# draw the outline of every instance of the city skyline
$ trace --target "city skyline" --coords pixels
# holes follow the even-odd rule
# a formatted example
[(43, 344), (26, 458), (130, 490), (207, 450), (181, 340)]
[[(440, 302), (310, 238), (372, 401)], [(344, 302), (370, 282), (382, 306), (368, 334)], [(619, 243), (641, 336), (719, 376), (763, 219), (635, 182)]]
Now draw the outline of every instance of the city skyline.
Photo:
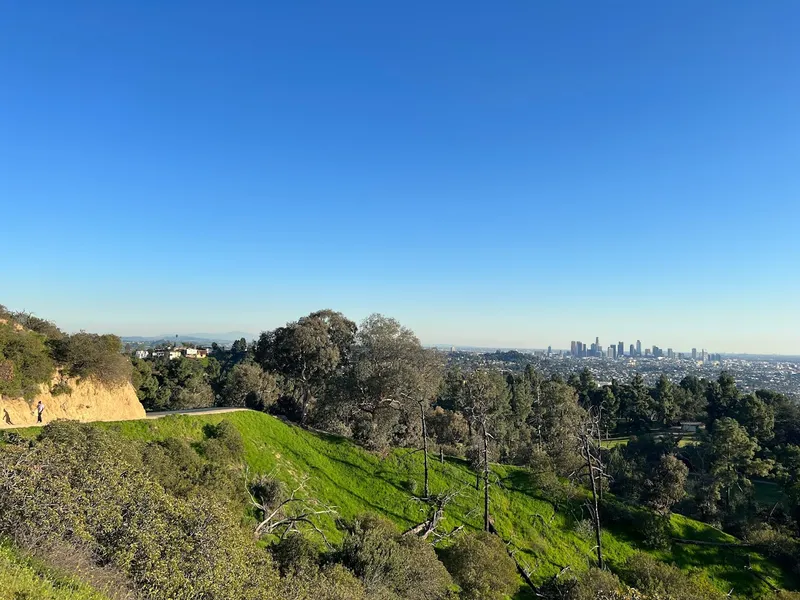
[[(692, 347), (690, 351), (676, 350), (671, 347), (665, 349), (655, 344), (649, 345), (643, 345), (641, 340), (637, 339), (635, 343), (630, 343), (626, 353), (624, 341), (613, 342), (604, 347), (600, 342), (600, 337), (596, 335), (595, 340), (590, 346), (579, 340), (572, 340), (568, 351), (570, 356), (582, 358), (587, 357), (605, 357), (614, 359), (622, 357), (684, 359), (699, 360), (703, 362), (718, 360), (721, 353), (715, 352), (710, 352), (705, 348), (701, 348), (699, 353), (697, 347)], [(548, 345), (548, 354), (552, 353), (552, 348)]]
[(799, 2), (714, 3), (697, 6), (628, 2), (614, 9), (594, 3), (519, 3), (498, 7), (473, 2), (409, 3), (397, 7), (351, 0), (313, 6), (240, 0), (232, 11), (207, 2), (69, 4), (64, 2), (11, 2), (0, 21), (0, 74), (4, 90), (0, 115), (0, 236), (14, 259), (2, 263), (2, 304), (48, 317), (68, 329), (146, 335), (174, 331), (261, 331), (329, 306), (358, 322), (373, 312), (393, 316), (427, 343), (503, 347), (544, 347), (594, 331), (604, 340), (654, 340), (673, 349), (701, 346), (723, 352), (800, 354), (800, 277), (796, 225), (800, 220), (800, 94)]

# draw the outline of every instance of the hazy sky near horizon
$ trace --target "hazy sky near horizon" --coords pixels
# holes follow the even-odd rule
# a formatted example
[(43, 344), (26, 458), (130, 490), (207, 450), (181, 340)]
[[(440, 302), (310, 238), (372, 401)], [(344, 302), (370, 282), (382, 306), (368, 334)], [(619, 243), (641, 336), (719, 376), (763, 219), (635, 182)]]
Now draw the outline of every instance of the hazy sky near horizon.
[(688, 350), (800, 353), (800, 35), (800, 4), (794, 0), (692, 2), (421, 2), (99, 1), (4, 1), (0, 13), (0, 303), (51, 318), (68, 330), (110, 331), (127, 335), (242, 330), (257, 333), (326, 306), (359, 320), (374, 311), (388, 314), (414, 329), (425, 343), (564, 348), (572, 340), (635, 343)]

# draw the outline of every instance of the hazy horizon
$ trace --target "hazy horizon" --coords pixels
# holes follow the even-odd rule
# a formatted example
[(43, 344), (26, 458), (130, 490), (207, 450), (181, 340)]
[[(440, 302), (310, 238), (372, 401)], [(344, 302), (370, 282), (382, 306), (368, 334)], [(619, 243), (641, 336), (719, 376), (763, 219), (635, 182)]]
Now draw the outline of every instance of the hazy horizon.
[[(554, 349), (568, 350), (571, 340), (581, 341), (589, 345), (598, 337), (603, 348), (623, 340), (626, 353), (630, 345), (641, 339), (643, 348), (651, 348), (654, 344), (665, 350), (670, 347), (676, 352), (686, 352), (694, 348), (705, 349), (709, 352), (733, 354), (772, 354), (792, 356), (799, 354), (790, 344), (786, 346), (787, 350), (771, 349), (767, 346), (746, 345), (744, 341), (738, 346), (728, 347), (705, 342), (701, 335), (688, 342), (675, 342), (675, 335), (646, 335), (612, 336), (604, 333), (608, 328), (587, 329), (592, 335), (579, 333), (575, 335), (560, 333), (551, 325), (546, 329), (553, 332), (552, 339), (548, 339), (540, 333), (545, 327), (537, 327), (535, 322), (522, 320), (515, 337), (482, 337), (477, 334), (470, 334), (469, 327), (461, 327), (461, 332), (454, 329), (424, 329), (411, 319), (386, 311), (385, 316), (397, 318), (402, 324), (413, 329), (423, 344), (430, 346), (436, 345), (500, 349), (506, 348), (529, 349), (546, 349), (549, 345)], [(224, 324), (213, 326), (213, 321), (197, 321), (194, 325), (180, 326), (181, 321), (178, 317), (172, 324), (166, 323), (162, 326), (142, 327), (113, 326), (113, 316), (106, 314), (107, 321), (95, 318), (80, 322), (73, 321), (53, 303), (52, 312), (14, 305), (4, 298), (0, 302), (13, 310), (26, 310), (53, 321), (63, 329), (70, 332), (83, 330), (102, 333), (113, 333), (122, 337), (165, 337), (195, 335), (199, 333), (218, 335), (232, 332), (245, 333), (254, 338), (262, 331), (281, 326), (316, 310), (327, 308), (339, 309), (329, 306), (318, 306), (297, 314), (286, 314), (285, 318), (265, 317), (263, 326), (238, 325), (228, 326)], [(344, 315), (358, 323), (372, 313), (356, 314), (343, 310)], [(486, 327), (490, 325), (491, 317), (487, 316), (481, 324)], [(465, 317), (464, 323), (470, 323), (469, 319), (479, 319), (480, 315)], [(452, 323), (457, 327), (459, 321), (447, 321)]]
[(425, 342), (490, 347), (568, 347), (570, 340), (635, 343), (727, 353), (800, 354), (800, 244), (796, 243), (800, 211), (800, 35), (800, 2), (624, 3), (615, 8), (590, 2), (549, 5), (409, 2), (399, 7), (349, 0), (334, 4), (236, 2), (231, 6), (204, 1), (162, 4), (10, 3), (0, 22), (0, 205), (0, 234), (10, 260), (2, 261), (0, 302), (53, 320), (66, 329), (138, 335), (177, 331), (262, 331), (322, 308), (338, 310), (357, 322), (374, 311), (399, 319)]

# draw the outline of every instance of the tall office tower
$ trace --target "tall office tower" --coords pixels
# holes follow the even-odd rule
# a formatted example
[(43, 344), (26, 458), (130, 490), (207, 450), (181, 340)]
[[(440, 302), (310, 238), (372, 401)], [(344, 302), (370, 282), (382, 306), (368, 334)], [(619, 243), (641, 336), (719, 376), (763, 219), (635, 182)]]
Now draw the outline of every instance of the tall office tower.
[(636, 345), (636, 354), (637, 356), (641, 356), (642, 354), (642, 345), (640, 340), (637, 340)]
[(552, 352), (552, 347), (550, 346), (548, 346), (547, 351), (547, 355), (548, 357), (551, 356)]
[(667, 356), (669, 359), (673, 359), (674, 357), (674, 353), (672, 348), (668, 348), (667, 352)]
[(631, 357), (635, 356), (635, 348), (634, 344), (630, 344), (629, 350), (629, 354)]
[(706, 363), (708, 359), (707, 353), (705, 349), (704, 348), (701, 352), (701, 361), (704, 363)]
[(646, 348), (645, 351), (645, 356), (650, 356), (651, 354), (651, 350), (650, 348)]
[(618, 341), (617, 354), (620, 358), (624, 355), (624, 345), (622, 341), (620, 341), (619, 343)]
[(588, 356), (587, 355), (587, 346), (585, 343), (581, 343), (581, 355), (584, 357)]
[(696, 348), (692, 348), (691, 354), (692, 356), (692, 360), (697, 360), (697, 350)]
[(572, 356), (577, 356), (577, 342), (575, 341), (571, 341), (570, 346), (570, 352)]
[(683, 360), (685, 357), (684, 353), (680, 352), (682, 353), (678, 353), (678, 358), (679, 360)]
[(652, 351), (653, 356), (657, 358), (659, 356), (660, 350), (658, 346), (654, 345), (653, 344)]
[(598, 348), (596, 343), (593, 343), (590, 348), (590, 351), (593, 356), (596, 352), (597, 352)]
[(612, 359), (615, 358), (615, 346), (612, 345), (608, 347), (606, 355), (607, 357)]

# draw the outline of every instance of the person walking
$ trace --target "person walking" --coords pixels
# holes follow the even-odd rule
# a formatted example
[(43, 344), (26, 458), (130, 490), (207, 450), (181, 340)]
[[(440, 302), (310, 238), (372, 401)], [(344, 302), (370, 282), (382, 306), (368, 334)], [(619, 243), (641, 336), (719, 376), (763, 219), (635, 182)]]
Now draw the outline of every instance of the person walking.
[(37, 423), (41, 423), (43, 422), (42, 415), (44, 411), (45, 407), (42, 401), (40, 400), (37, 405)]

